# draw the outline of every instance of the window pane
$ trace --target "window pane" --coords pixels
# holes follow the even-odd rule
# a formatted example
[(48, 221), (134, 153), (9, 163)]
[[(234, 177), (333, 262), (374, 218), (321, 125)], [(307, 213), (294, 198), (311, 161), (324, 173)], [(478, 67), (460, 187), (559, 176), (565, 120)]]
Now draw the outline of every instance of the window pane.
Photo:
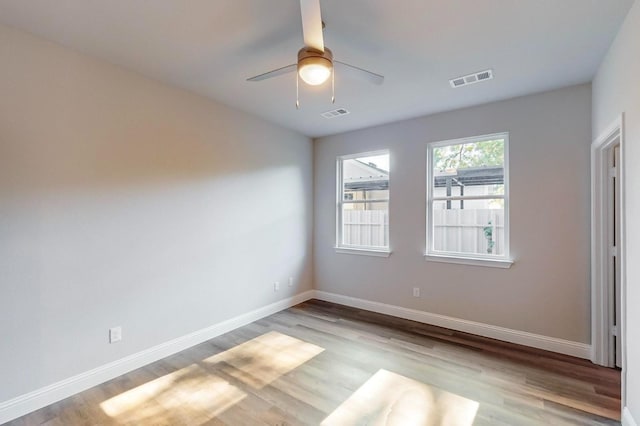
[(491, 140), (444, 146), (433, 148), (433, 184), (434, 188), (433, 197), (473, 195), (504, 195), (504, 139)]
[(342, 211), (342, 244), (348, 246), (383, 248), (388, 247), (388, 202), (380, 202), (376, 203), (344, 203)]
[(380, 155), (350, 159), (342, 161), (343, 197), (344, 201), (359, 200), (385, 200), (389, 198), (389, 154)]
[(470, 200), (434, 201), (432, 210), (433, 230), (433, 251), (453, 252), (471, 255), (488, 255), (503, 256), (505, 243), (504, 212), (504, 199), (490, 199), (488, 200)]

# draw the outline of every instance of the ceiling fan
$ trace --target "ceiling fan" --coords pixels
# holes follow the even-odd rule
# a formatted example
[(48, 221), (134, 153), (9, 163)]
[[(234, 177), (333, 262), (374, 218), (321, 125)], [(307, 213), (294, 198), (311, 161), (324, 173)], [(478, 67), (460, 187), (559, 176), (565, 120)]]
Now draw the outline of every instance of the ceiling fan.
[(298, 89), (299, 78), (309, 85), (315, 86), (323, 84), (331, 77), (332, 81), (332, 102), (335, 102), (335, 69), (336, 65), (347, 71), (378, 85), (382, 84), (384, 80), (383, 76), (372, 72), (334, 59), (332, 51), (324, 45), (323, 33), (324, 23), (321, 17), (320, 0), (300, 0), (304, 45), (298, 52), (297, 63), (288, 65), (247, 79), (247, 81), (260, 81), (292, 72), (297, 70), (296, 85), (296, 107), (299, 108)]

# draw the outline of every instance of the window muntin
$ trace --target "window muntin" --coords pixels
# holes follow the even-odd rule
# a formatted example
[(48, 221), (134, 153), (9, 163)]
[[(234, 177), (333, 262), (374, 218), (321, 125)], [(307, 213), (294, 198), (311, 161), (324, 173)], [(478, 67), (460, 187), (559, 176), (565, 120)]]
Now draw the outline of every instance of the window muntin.
[(428, 168), (427, 197), (428, 202), (427, 227), (427, 255), (507, 260), (509, 255), (508, 222), (508, 134), (504, 133), (479, 137), (433, 143), (428, 146)]
[(350, 248), (366, 250), (389, 250), (389, 155), (388, 150), (347, 156), (339, 157), (337, 162), (338, 178), (337, 227), (337, 246), (341, 248)]

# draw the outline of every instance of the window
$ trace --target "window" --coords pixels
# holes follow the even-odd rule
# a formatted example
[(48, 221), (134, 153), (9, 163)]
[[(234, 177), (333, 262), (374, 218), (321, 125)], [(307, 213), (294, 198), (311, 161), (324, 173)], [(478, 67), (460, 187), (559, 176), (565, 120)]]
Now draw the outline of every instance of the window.
[(389, 155), (388, 151), (375, 152), (339, 157), (337, 161), (337, 181), (338, 185), (337, 204), (337, 249), (342, 249), (375, 252), (389, 255)]
[(458, 263), (486, 264), (492, 266), (509, 267), (511, 263), (509, 259), (508, 219), (508, 133), (499, 134), (433, 143), (428, 145), (427, 162), (428, 181), (427, 186), (427, 260), (452, 261)]

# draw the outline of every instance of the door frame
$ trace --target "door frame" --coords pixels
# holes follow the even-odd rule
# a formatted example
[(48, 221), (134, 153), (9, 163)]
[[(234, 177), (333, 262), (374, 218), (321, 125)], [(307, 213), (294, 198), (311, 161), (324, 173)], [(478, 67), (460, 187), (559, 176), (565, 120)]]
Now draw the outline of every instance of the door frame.
[[(608, 227), (611, 219), (612, 209), (608, 202), (610, 194), (609, 179), (609, 150), (619, 142), (620, 150), (619, 174), (620, 178), (620, 240), (618, 244), (616, 257), (620, 261), (621, 273), (621, 322), (617, 334), (621, 341), (623, 371), (626, 365), (626, 244), (625, 232), (626, 228), (625, 209), (625, 168), (624, 115), (623, 113), (591, 144), (591, 309), (591, 344), (592, 348), (591, 361), (597, 364), (609, 367), (615, 366), (614, 343), (611, 328), (612, 309), (615, 298), (609, 285), (610, 262)], [(623, 383), (623, 402), (625, 388)]]

